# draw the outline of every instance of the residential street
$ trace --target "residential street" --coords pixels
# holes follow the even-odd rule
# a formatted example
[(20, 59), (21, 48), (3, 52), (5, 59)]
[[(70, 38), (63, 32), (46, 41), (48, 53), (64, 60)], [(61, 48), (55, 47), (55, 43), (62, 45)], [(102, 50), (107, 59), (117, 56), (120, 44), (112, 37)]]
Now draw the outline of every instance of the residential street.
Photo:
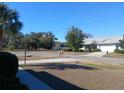
[(117, 64), (124, 64), (124, 58), (116, 58), (104, 57), (100, 57), (86, 56), (81, 55), (79, 56), (73, 56), (72, 58), (78, 59), (82, 60), (80, 59), (84, 60), (82, 59), (89, 60), (100, 62), (112, 63)]
[[(42, 51), (44, 52), (38, 51), (30, 51), (32, 52), (27, 52), (27, 55), (38, 56), (40, 56), (41, 58), (36, 60), (36, 62), (40, 63), (39, 62), (40, 60), (41, 64), (44, 60), (44, 62), (49, 62), (47, 61), (51, 62), (55, 62), (58, 61), (56, 62), (64, 61), (64, 62), (77, 60), (80, 61), (88, 61), (86, 60), (91, 61), (104, 62), (109, 63), (120, 64), (124, 64), (124, 58), (118, 58), (106, 57), (102, 57), (98, 56), (98, 58), (95, 53), (92, 53), (96, 55), (94, 57), (92, 54), (78, 53), (68, 52), (64, 52), (63, 58), (59, 58), (58, 56), (59, 52), (57, 51), (50, 52), (48, 51)], [(17, 55), (18, 56), (24, 56), (24, 52), (11, 52)], [(46, 57), (58, 57), (53, 60), (52, 58), (48, 60), (48, 59), (43, 60), (42, 58), (43, 57), (45, 56)], [(33, 61), (32, 59), (31, 64)]]

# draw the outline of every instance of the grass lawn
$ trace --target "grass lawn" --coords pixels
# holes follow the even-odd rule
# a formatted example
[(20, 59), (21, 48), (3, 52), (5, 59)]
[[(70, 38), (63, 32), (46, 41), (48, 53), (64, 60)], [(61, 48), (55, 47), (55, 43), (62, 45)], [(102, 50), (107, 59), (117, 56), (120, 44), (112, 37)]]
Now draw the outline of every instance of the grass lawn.
[(111, 57), (120, 58), (124, 58), (124, 54), (112, 52), (112, 53), (107, 54), (109, 55), (105, 55), (105, 57)]
[(39, 65), (33, 65), (21, 66), (30, 73), (35, 76), (42, 81), (50, 86), (55, 89), (60, 89), (64, 90), (73, 89), (73, 90), (80, 89), (113, 89), (111, 90), (118, 89), (124, 89), (124, 65), (116, 64), (101, 63), (97, 62), (90, 61), (88, 62), (77, 62), (59, 63), (43, 63)]

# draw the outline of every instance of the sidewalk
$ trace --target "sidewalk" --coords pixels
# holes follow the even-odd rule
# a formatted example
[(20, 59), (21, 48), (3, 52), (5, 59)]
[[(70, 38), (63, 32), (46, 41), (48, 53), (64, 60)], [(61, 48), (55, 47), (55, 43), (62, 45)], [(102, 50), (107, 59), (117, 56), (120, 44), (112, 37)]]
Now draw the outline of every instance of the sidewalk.
[(21, 83), (26, 85), (30, 90), (53, 90), (53, 89), (41, 81), (39, 80), (35, 77), (21, 68), (19, 66), (19, 70), (16, 76), (20, 79)]
[[(27, 59), (26, 64), (34, 64), (47, 63), (60, 62), (67, 62), (76, 61), (80, 61), (78, 59), (70, 58), (58, 58), (54, 59), (49, 59), (35, 60), (28, 60)], [(20, 66), (22, 64), (24, 64), (24, 61), (19, 61)]]

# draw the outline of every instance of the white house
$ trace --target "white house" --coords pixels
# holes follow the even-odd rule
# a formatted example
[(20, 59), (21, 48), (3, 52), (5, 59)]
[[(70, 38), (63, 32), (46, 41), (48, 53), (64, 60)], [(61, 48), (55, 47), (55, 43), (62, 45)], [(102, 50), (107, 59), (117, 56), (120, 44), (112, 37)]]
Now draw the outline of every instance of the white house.
[(123, 37), (112, 37), (104, 38), (100, 37), (102, 38), (93, 38), (85, 39), (84, 41), (83, 48), (81, 49), (86, 50), (91, 49), (91, 46), (95, 45), (93, 46), (97, 48), (95, 49), (99, 49), (103, 52), (108, 52), (106, 51), (110, 52), (114, 52), (115, 49), (120, 49), (119, 43), (120, 42), (118, 41), (123, 39)]

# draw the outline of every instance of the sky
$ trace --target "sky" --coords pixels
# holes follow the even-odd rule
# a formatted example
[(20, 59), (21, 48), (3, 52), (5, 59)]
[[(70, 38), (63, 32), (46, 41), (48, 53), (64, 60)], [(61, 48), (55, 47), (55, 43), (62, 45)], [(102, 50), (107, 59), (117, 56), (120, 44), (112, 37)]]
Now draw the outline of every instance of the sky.
[(23, 29), (21, 30), (24, 34), (32, 32), (46, 32), (50, 31), (57, 37), (59, 41), (65, 41), (65, 36), (70, 27), (73, 26), (77, 27), (83, 31), (84, 32), (92, 34), (93, 37), (105, 37), (118, 36), (122, 36), (124, 33), (124, 3), (108, 3), (110, 2), (105, 3), (101, 2), (97, 3), (93, 2), (77, 2), (79, 3), (73, 2), (45, 2), (36, 2), (38, 3), (32, 2), (33, 3), (25, 2), (21, 2), (16, 3), (12, 2), (11, 3), (7, 3), (12, 9), (16, 9), (19, 12), (20, 18), (24, 25)]

